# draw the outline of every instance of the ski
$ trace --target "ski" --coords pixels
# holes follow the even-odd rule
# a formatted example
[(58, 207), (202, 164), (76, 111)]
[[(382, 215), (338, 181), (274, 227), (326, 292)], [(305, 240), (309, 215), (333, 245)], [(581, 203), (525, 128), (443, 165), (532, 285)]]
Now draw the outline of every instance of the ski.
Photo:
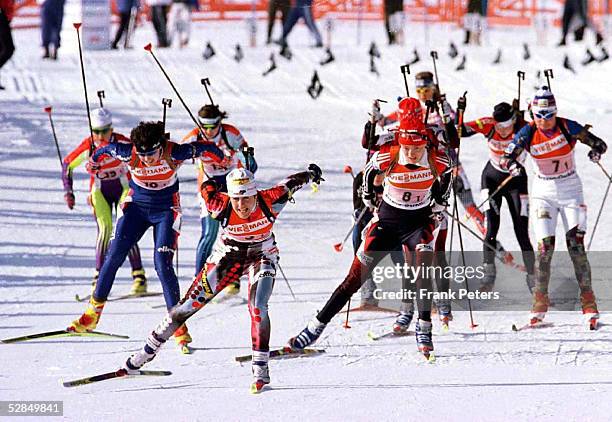
[[(144, 292), (146, 293), (134, 294), (128, 294), (112, 298), (107, 299), (108, 302), (129, 299), (133, 298), (150, 297), (160, 296), (164, 293), (158, 292)], [(91, 297), (91, 295), (87, 295), (83, 297), (81, 297), (76, 293), (75, 298), (77, 302), (81, 302), (88, 301)]]
[(173, 373), (169, 371), (147, 370), (137, 370), (128, 372), (126, 369), (122, 368), (118, 370), (75, 380), (63, 382), (63, 387), (74, 387), (116, 378), (145, 376), (168, 376)]
[(422, 352), (421, 351), (422, 355), (428, 363), (435, 363), (436, 361), (435, 355), (433, 353), (429, 352)]
[(540, 322), (535, 324), (531, 324), (531, 322), (528, 323), (522, 326), (518, 326), (514, 324), (512, 326), (512, 331), (517, 332), (530, 329), (535, 329), (552, 327), (554, 324), (551, 322)]
[(251, 384), (250, 389), (251, 394), (258, 394), (262, 392), (268, 384), (263, 381), (259, 380)]
[(414, 336), (415, 332), (410, 330), (409, 331), (401, 332), (390, 331), (379, 335), (377, 335), (372, 331), (368, 331), (367, 335), (369, 339), (373, 341), (377, 341), (385, 338), (394, 337), (399, 337)]
[[(293, 349), (288, 346), (282, 348), (273, 350), (270, 351), (270, 358), (279, 358), (292, 356), (309, 355), (313, 355), (325, 353), (325, 349), (312, 349), (308, 348), (300, 350)], [(252, 355), (248, 355), (236, 356), (234, 361), (241, 362), (248, 362), (252, 360)]]
[(31, 340), (44, 338), (73, 337), (107, 337), (124, 339), (128, 339), (129, 336), (110, 333), (95, 331), (90, 331), (79, 333), (63, 329), (65, 330), (60, 330), (44, 332), (1, 340), (1, 342), (7, 344), (27, 341)]

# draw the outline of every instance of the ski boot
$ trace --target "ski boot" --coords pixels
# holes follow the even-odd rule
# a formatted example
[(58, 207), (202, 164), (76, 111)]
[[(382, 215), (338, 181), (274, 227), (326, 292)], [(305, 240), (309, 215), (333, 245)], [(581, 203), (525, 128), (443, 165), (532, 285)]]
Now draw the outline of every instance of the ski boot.
[(130, 295), (141, 295), (147, 292), (147, 281), (144, 269), (132, 270), (133, 283), (130, 291)]
[(261, 392), (265, 385), (269, 384), (270, 382), (268, 363), (269, 359), (269, 351), (255, 351), (254, 349), (252, 357), (252, 367), (253, 381), (251, 385), (251, 393), (255, 394)]
[(400, 313), (397, 317), (392, 327), (393, 333), (397, 335), (407, 333), (411, 322), (415, 313), (411, 310), (407, 311), (400, 311)]
[(154, 359), (158, 351), (165, 342), (165, 340), (159, 339), (156, 334), (153, 332), (147, 337), (145, 346), (140, 350), (129, 357), (126, 361), (122, 368), (125, 369), (128, 373), (139, 370), (143, 365)]
[(431, 321), (426, 321), (418, 319), (415, 325), (415, 334), (417, 345), (418, 350), (429, 360), (431, 359), (431, 353), (434, 349), (432, 338), (432, 325)]
[(548, 294), (536, 291), (534, 295), (533, 305), (530, 318), (530, 325), (537, 325), (542, 322), (548, 309), (549, 303)]
[(82, 333), (94, 330), (98, 323), (100, 316), (105, 305), (105, 301), (98, 302), (92, 297), (90, 299), (85, 312), (84, 312), (79, 319), (75, 320), (67, 327), (67, 331)]
[(590, 330), (596, 330), (598, 326), (598, 322), (599, 316), (598, 310), (595, 298), (593, 291), (582, 292), (580, 296), (582, 307), (582, 311), (587, 321)]
[(288, 345), (294, 350), (302, 350), (308, 346), (316, 342), (320, 336), (327, 325), (319, 321), (315, 315), (308, 323), (307, 325), (297, 336), (290, 339)]
[(481, 284), (478, 290), (481, 292), (489, 292), (493, 290), (496, 278), (496, 268), (495, 263), (484, 263), (484, 276), (481, 282)]
[(192, 339), (185, 324), (183, 324), (175, 331), (173, 335), (176, 342), (180, 349), (183, 354), (190, 354), (191, 352), (189, 345), (192, 341)]
[(437, 300), (437, 306), (439, 318), (442, 324), (442, 328), (445, 332), (449, 330), (449, 322), (453, 320), (453, 317), (451, 309), (451, 304), (449, 300)]

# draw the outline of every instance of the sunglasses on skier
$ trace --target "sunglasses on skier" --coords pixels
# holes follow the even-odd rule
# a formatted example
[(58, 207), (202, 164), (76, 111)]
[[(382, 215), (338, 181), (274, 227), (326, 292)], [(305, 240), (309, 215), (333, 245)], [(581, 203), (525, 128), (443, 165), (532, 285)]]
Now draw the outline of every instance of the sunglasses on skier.
[(434, 88), (431, 86), (426, 86), (424, 87), (417, 87), (416, 90), (417, 94), (421, 94), (429, 92)]
[(556, 111), (554, 110), (541, 110), (543, 111), (535, 112), (533, 113), (536, 118), (541, 119), (548, 120), (552, 118), (556, 115)]
[(155, 155), (161, 148), (161, 146), (158, 147), (146, 152), (137, 151), (137, 155), (141, 157), (149, 157)]
[(217, 123), (213, 124), (202, 124), (203, 129), (210, 130), (212, 130), (218, 127), (220, 125)]
[(93, 133), (98, 135), (106, 133), (112, 129), (109, 127), (106, 128), (93, 129), (92, 127), (92, 131)]

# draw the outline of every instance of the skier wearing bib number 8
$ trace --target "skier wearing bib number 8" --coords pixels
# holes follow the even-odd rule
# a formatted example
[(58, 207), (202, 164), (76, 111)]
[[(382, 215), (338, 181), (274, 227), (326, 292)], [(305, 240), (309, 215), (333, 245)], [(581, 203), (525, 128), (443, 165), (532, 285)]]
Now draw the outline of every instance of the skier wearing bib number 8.
[[(177, 245), (181, 215), (177, 171), (184, 160), (194, 159), (204, 154), (220, 162), (224, 156), (222, 151), (213, 144), (196, 143), (176, 144), (166, 139), (163, 122), (141, 122), (131, 132), (130, 138), (133, 143), (122, 143), (110, 144), (95, 151), (87, 166), (94, 171), (99, 169), (105, 155), (127, 162), (131, 174), (130, 189), (121, 205), (123, 212), (116, 225), (114, 237), (104, 263), (101, 269), (99, 279), (86, 310), (80, 318), (72, 322), (67, 330), (81, 332), (94, 330), (98, 324), (102, 311), (115, 279), (116, 273), (131, 248), (152, 227), (154, 231), (154, 262), (156, 271), (162, 285), (167, 309), (171, 308), (178, 303), (180, 296), (179, 285), (172, 261)], [(176, 341), (182, 349), (192, 340), (184, 324), (174, 332)]]
[(530, 110), (534, 121), (519, 131), (501, 159), (500, 166), (515, 175), (522, 171), (517, 159), (523, 150), (528, 151), (534, 163), (535, 177), (532, 185), (530, 201), (535, 216), (534, 229), (538, 244), (535, 273), (536, 279), (530, 325), (538, 325), (544, 318), (549, 306), (548, 287), (550, 278), (551, 262), (554, 249), (557, 220), (560, 214), (566, 233), (566, 241), (569, 254), (573, 264), (579, 287), (582, 310), (591, 329), (596, 329), (599, 315), (594, 293), (591, 284), (591, 269), (587, 257), (584, 244), (587, 215), (581, 180), (577, 174), (574, 156), (574, 150), (577, 140), (590, 147), (588, 155), (591, 161), (597, 163), (607, 149), (605, 142), (574, 121), (558, 117), (555, 97), (547, 86), (543, 86), (536, 93), (530, 105)]
[[(320, 312), (312, 318), (304, 329), (289, 341), (289, 346), (298, 351), (316, 342), (328, 323), (345, 306), (349, 299), (360, 287), (380, 261), (392, 250), (402, 244), (406, 263), (415, 267), (432, 265), (435, 239), (434, 232), (438, 213), (442, 213), (450, 191), (450, 165), (447, 159), (438, 152), (435, 140), (430, 139), (428, 131), (420, 116), (410, 115), (402, 118), (398, 131), (398, 145), (375, 153), (364, 170), (363, 202), (370, 208), (377, 209), (377, 213), (366, 229), (362, 243), (343, 282), (338, 286)], [(417, 298), (419, 317), (415, 327), (417, 347), (428, 360), (433, 350), (431, 312), (431, 296), (424, 294)], [(378, 205), (373, 188), (374, 177), (381, 172), (385, 176), (382, 200)], [(431, 279), (426, 275), (420, 274), (416, 280), (416, 292), (432, 292)]]
[[(90, 192), (87, 202), (92, 206), (98, 229), (96, 244), (96, 266), (92, 285), (94, 289), (107, 252), (113, 228), (113, 207), (118, 217), (122, 214), (117, 207), (128, 193), (129, 176), (126, 164), (116, 158), (106, 156), (100, 163), (100, 169), (96, 172), (91, 172), (90, 183)], [(73, 209), (75, 204), (72, 171), (89, 158), (90, 152), (113, 143), (130, 143), (129, 139), (123, 135), (113, 131), (112, 116), (108, 109), (99, 108), (92, 111), (91, 118), (93, 142), (91, 137), (87, 137), (71, 152), (64, 158), (62, 168), (62, 177), (65, 193), (64, 197), (69, 209)], [(138, 245), (134, 244), (128, 255), (132, 270), (133, 284), (130, 294), (141, 294), (146, 292), (146, 278), (142, 263)]]

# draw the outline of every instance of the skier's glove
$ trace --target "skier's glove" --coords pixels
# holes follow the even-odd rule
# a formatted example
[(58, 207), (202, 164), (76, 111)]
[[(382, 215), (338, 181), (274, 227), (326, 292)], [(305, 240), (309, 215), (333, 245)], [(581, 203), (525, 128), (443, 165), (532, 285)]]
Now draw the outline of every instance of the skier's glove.
[(86, 169), (90, 174), (95, 176), (101, 167), (99, 163), (90, 158), (86, 164)]
[(313, 163), (310, 163), (308, 167), (308, 171), (311, 181), (316, 184), (320, 184), (321, 181), (325, 181), (325, 180), (322, 176), (322, 172), (321, 168), (317, 165)]
[(508, 170), (510, 174), (514, 177), (516, 177), (521, 176), (524, 172), (524, 167), (519, 164), (519, 163), (515, 161), (508, 166)]
[(75, 197), (73, 193), (74, 192), (66, 192), (64, 196), (65, 201), (69, 209), (71, 210), (74, 208), (75, 202)]
[(599, 162), (601, 158), (601, 153), (597, 150), (594, 148), (588, 152), (588, 158), (594, 163), (599, 163)]
[(216, 193), (218, 189), (218, 188), (217, 184), (214, 179), (210, 179), (205, 181), (201, 184), (200, 190), (201, 190), (202, 197), (206, 199), (207, 198), (213, 197)]
[(457, 102), (457, 111), (465, 111), (467, 103), (467, 99), (466, 99), (465, 95), (460, 97), (459, 98)]
[(507, 171), (512, 163), (515, 162), (513, 159), (508, 156), (505, 156), (505, 155), (501, 157), (499, 162), (500, 166), (500, 168)]
[(374, 211), (378, 206), (380, 201), (379, 200), (377, 195), (373, 192), (364, 192), (363, 195), (362, 199), (365, 206), (372, 211)]

